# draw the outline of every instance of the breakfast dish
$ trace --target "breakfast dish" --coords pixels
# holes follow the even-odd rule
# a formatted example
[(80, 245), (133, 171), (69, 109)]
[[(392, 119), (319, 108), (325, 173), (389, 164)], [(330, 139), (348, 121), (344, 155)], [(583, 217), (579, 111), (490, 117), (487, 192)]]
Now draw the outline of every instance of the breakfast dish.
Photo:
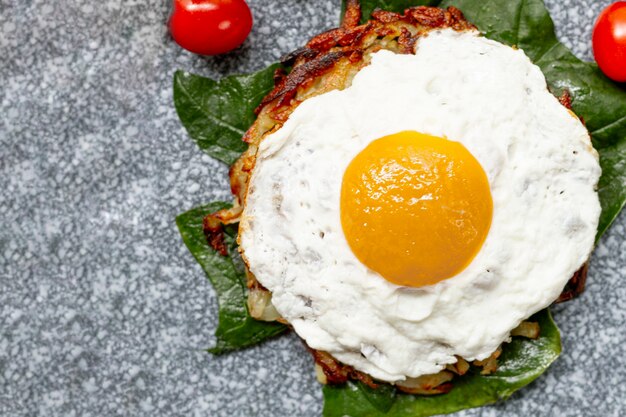
[[(436, 2), (440, 7), (419, 6), (406, 8), (403, 2), (384, 3), (395, 11), (372, 8), (370, 19), (362, 19), (359, 1), (349, 0), (341, 26), (313, 37), (305, 46), (285, 56), (281, 63), (251, 75), (227, 77), (219, 83), (179, 71), (174, 78), (174, 99), (181, 119), (202, 150), (231, 165), (229, 175), (234, 204), (215, 203), (182, 213), (176, 220), (185, 242), (216, 288), (221, 306), (215, 354), (246, 347), (292, 328), (313, 356), (317, 378), (324, 386), (324, 416), (429, 416), (503, 400), (542, 374), (561, 352), (559, 332), (546, 307), (573, 298), (584, 290), (589, 258), (596, 241), (624, 205), (619, 185), (623, 174), (615, 155), (625, 101), (624, 92), (571, 55), (553, 36), (535, 37), (518, 31), (512, 41), (509, 28), (521, 20), (538, 23), (529, 31), (543, 34), (553, 30), (547, 12), (539, 0), (531, 7), (503, 8), (504, 1), (494, 0), (483, 6), (469, 0)], [(214, 103), (227, 125), (206, 120), (205, 103)], [(604, 111), (594, 108), (592, 101), (605, 101)], [(247, 147), (241, 147), (241, 130)]]
[[(258, 319), (287, 321), (316, 354), (324, 382), (335, 381), (337, 375), (326, 362), (335, 360), (354, 369), (353, 376), (374, 385), (379, 381), (389, 382), (408, 392), (440, 393), (450, 389), (451, 371), (463, 374), (467, 363), (489, 364), (483, 371), (494, 370), (500, 346), (525, 319), (556, 301), (569, 279), (586, 263), (592, 249), (601, 207), (595, 190), (601, 170), (589, 136), (581, 121), (548, 91), (544, 76), (523, 52), (482, 37), (456, 8), (416, 7), (401, 14), (377, 12), (367, 25), (355, 25), (350, 17), (344, 27), (313, 39), (306, 47), (287, 59), (294, 65), (259, 106), (259, 117), (245, 136), (251, 145), (230, 172), (239, 205), (214, 215), (221, 222), (240, 221), (239, 234), (240, 251), (248, 269), (251, 314)], [(437, 374), (437, 384), (421, 378)], [(347, 15), (359, 12), (354, 2)]]

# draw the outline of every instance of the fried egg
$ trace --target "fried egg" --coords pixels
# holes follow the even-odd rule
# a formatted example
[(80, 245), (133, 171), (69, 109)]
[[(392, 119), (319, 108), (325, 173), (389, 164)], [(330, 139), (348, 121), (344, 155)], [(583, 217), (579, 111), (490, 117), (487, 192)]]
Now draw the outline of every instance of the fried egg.
[(383, 381), (393, 382), (438, 372), (460, 356), (470, 361), (489, 357), (520, 322), (552, 303), (576, 270), (590, 257), (601, 209), (596, 190), (601, 170), (586, 127), (548, 91), (543, 73), (520, 51), (482, 37), (476, 31), (458, 32), (448, 29), (433, 32), (417, 41), (414, 54), (397, 54), (381, 49), (355, 77), (350, 87), (309, 98), (299, 105), (280, 129), (266, 136), (260, 144), (241, 219), (239, 237), (241, 254), (258, 281), (272, 292), (274, 306), (311, 348), (328, 352), (338, 360)]

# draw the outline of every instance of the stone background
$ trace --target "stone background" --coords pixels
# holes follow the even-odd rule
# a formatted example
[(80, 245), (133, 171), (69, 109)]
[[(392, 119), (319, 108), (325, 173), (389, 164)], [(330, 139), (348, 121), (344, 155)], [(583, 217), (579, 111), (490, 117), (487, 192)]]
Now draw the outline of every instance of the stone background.
[[(287, 335), (255, 348), (216, 358), (203, 351), (213, 343), (217, 307), (215, 295), (182, 243), (174, 223), (175, 214), (212, 200), (229, 198), (226, 167), (200, 152), (179, 123), (172, 102), (172, 74), (176, 68), (213, 77), (259, 69), (338, 22), (338, 0), (250, 0), (256, 24), (244, 46), (230, 55), (204, 59), (181, 50), (169, 37), (166, 26), (170, 0), (107, 0), (96, 1), (0, 0), (0, 416), (192, 416), (243, 417), (320, 416), (321, 391), (314, 379), (311, 359), (295, 336)], [(506, 403), (456, 414), (460, 416), (622, 416), (626, 414), (626, 331), (626, 218), (624, 214), (601, 241), (593, 256), (587, 292), (578, 300), (556, 308), (555, 316), (563, 331), (564, 354), (544, 376)], [(582, 58), (591, 60), (590, 37), (593, 20), (608, 0), (548, 0), (559, 37)]]

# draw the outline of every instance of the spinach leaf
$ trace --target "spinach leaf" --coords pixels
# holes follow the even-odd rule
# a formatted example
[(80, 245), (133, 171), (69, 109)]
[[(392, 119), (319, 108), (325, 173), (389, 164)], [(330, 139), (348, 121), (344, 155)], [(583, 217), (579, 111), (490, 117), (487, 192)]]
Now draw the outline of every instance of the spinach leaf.
[(230, 205), (222, 202), (216, 202), (211, 204), (195, 208), (180, 215), (176, 218), (176, 222), (185, 244), (196, 260), (201, 265), (217, 294), (219, 306), (219, 323), (216, 331), (217, 345), (208, 351), (215, 354), (219, 354), (256, 344), (281, 333), (287, 329), (285, 325), (275, 322), (264, 322), (253, 319), (249, 314), (246, 303), (246, 280), (243, 262), (239, 256), (236, 243), (237, 225), (230, 225), (225, 227), (225, 242), (228, 248), (228, 256), (223, 256), (215, 251), (208, 245), (203, 229), (203, 218), (207, 215)]
[(591, 135), (594, 147), (598, 150), (603, 173), (599, 183), (599, 194), (602, 210), (596, 238), (600, 238), (617, 216), (626, 203), (626, 90), (603, 75), (595, 63), (584, 62), (575, 57), (556, 37), (553, 23), (546, 8), (541, 0), (489, 0), (478, 2), (474, 0), (443, 0), (441, 7), (455, 6), (488, 37), (506, 44), (521, 48), (542, 71), (552, 92), (559, 97), (564, 90), (569, 91), (572, 97), (573, 110), (582, 117)]
[(514, 338), (511, 343), (504, 345), (497, 372), (491, 375), (483, 376), (474, 369), (464, 376), (453, 380), (454, 387), (449, 393), (436, 396), (418, 396), (384, 391), (379, 394), (380, 398), (374, 399), (370, 389), (363, 385), (350, 382), (342, 386), (327, 386), (323, 387), (324, 401), (323, 417), (423, 417), (447, 413), (492, 403), (508, 397), (515, 391), (531, 382), (544, 372), (547, 368), (558, 356), (561, 350), (560, 334), (547, 308), (533, 316), (530, 320), (540, 322), (541, 336), (535, 340)]
[(395, 402), (397, 391), (391, 384), (381, 384), (378, 388), (374, 389), (359, 381), (355, 383), (350, 382), (351, 385), (355, 385), (365, 399), (374, 407), (378, 410), (384, 413), (388, 412)]
[(243, 135), (256, 118), (254, 110), (260, 103), (262, 99), (274, 86), (273, 74), (279, 64), (275, 64), (254, 74), (228, 76), (219, 81), (179, 71), (174, 74), (174, 102), (179, 118), (189, 134), (202, 150), (217, 159), (231, 165), (248, 146), (242, 140)]

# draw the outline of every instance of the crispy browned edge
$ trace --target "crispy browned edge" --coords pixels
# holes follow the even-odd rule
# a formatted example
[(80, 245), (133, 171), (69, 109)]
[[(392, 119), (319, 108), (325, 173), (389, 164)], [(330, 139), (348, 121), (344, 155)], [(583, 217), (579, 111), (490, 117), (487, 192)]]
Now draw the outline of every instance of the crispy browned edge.
[[(282, 60), (283, 67), (292, 67), (288, 73), (281, 67), (274, 75), (275, 87), (262, 101), (256, 110), (257, 119), (242, 138), (250, 146), (231, 167), (229, 173), (232, 192), (235, 198), (235, 205), (230, 209), (221, 210), (206, 217), (204, 223), (204, 229), (208, 244), (222, 255), (226, 255), (222, 225), (239, 221), (245, 201), (249, 179), (255, 164), (258, 145), (265, 135), (278, 130), (300, 103), (310, 97), (335, 89), (345, 88), (351, 79), (360, 69), (369, 64), (370, 54), (382, 49), (388, 49), (398, 53), (411, 53), (418, 38), (435, 29), (451, 28), (457, 31), (475, 30), (475, 26), (467, 21), (460, 10), (450, 6), (446, 9), (424, 6), (408, 8), (401, 14), (376, 9), (367, 23), (359, 25), (361, 14), (359, 0), (348, 0), (344, 19), (341, 27), (329, 30), (314, 37), (303, 47), (285, 56)], [(341, 384), (350, 379), (360, 381), (375, 389), (379, 384), (368, 375), (338, 361), (328, 353), (307, 348), (312, 354), (318, 369), (322, 371), (326, 383)], [(428, 395), (445, 393), (452, 389), (451, 379), (455, 375), (463, 375), (469, 366), (461, 357), (458, 363), (437, 374), (426, 376), (418, 382), (417, 388), (397, 386), (405, 392)], [(584, 291), (588, 266), (587, 262), (573, 276), (556, 302), (568, 301)], [(474, 366), (482, 367), (481, 373), (487, 374), (496, 371), (499, 349), (490, 357), (481, 361), (473, 361)], [(252, 290), (266, 290), (248, 270), (247, 285)], [(558, 100), (571, 111), (571, 98), (567, 90)], [(534, 337), (538, 337), (539, 330), (535, 323), (523, 322), (537, 327)]]

